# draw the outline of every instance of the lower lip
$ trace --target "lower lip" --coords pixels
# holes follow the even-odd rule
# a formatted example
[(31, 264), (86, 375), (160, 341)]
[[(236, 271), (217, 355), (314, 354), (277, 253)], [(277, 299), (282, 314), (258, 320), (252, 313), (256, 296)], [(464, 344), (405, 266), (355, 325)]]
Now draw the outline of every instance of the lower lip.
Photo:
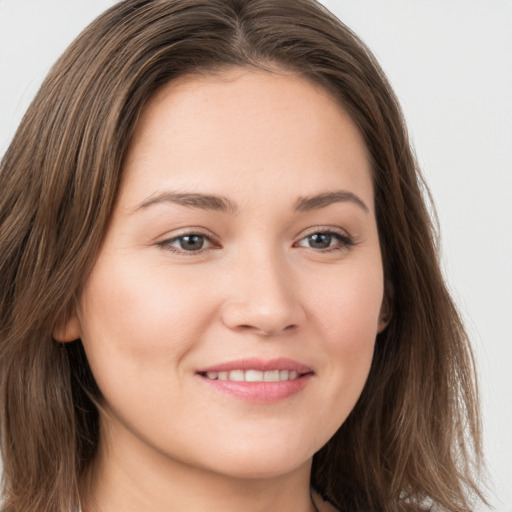
[(253, 382), (241, 381), (219, 380), (208, 379), (207, 377), (199, 376), (207, 385), (218, 391), (232, 396), (238, 399), (255, 403), (274, 403), (292, 396), (303, 390), (309, 382), (313, 374), (306, 374), (298, 378), (286, 381), (270, 382)]

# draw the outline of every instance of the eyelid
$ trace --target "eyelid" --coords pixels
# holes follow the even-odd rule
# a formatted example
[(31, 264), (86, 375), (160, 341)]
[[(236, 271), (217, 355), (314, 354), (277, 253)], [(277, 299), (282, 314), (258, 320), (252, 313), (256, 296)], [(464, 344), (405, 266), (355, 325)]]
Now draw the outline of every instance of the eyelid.
[(316, 227), (309, 228), (300, 234), (298, 241), (303, 239), (314, 234), (321, 233), (327, 233), (339, 235), (341, 237), (348, 240), (354, 241), (354, 237), (349, 233), (345, 230), (337, 227), (331, 226), (314, 226)]

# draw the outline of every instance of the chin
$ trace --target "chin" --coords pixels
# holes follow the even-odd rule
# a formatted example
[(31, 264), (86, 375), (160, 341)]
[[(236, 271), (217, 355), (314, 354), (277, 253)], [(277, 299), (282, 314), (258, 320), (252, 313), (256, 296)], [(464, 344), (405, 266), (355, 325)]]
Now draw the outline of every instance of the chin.
[(286, 445), (284, 441), (277, 446), (255, 442), (250, 446), (241, 447), (233, 444), (229, 451), (224, 450), (221, 457), (212, 456), (216, 461), (215, 465), (208, 464), (210, 470), (232, 477), (247, 479), (262, 479), (273, 478), (293, 472), (311, 464), (312, 457), (315, 451), (309, 450), (304, 446)]
[(311, 458), (304, 460), (280, 460), (276, 461), (275, 459), (262, 461), (254, 460), (246, 460), (239, 464), (233, 464), (227, 463), (221, 467), (213, 469), (216, 472), (229, 477), (250, 480), (259, 480), (272, 479), (295, 472), (306, 466), (309, 468), (311, 462)]

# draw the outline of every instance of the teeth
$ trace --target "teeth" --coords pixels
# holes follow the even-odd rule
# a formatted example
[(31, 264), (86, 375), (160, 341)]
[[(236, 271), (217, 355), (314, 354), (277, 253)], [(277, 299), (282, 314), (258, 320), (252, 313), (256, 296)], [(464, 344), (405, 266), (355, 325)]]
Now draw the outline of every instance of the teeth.
[(236, 370), (229, 372), (228, 379), (228, 380), (237, 381), (244, 381), (245, 379), (244, 371), (242, 370)]
[(206, 378), (213, 380), (222, 380), (254, 382), (275, 382), (293, 380), (299, 377), (298, 371), (281, 370), (261, 371), (250, 369), (248, 370), (239, 370), (215, 372), (206, 372)]
[(245, 373), (245, 380), (249, 382), (256, 382), (263, 381), (263, 373), (262, 371), (252, 370), (246, 370)]
[(273, 370), (275, 371), (271, 371), (263, 372), (263, 380), (269, 382), (277, 382), (281, 380), (288, 380), (287, 378), (285, 379), (280, 379), (280, 374), (279, 370)]

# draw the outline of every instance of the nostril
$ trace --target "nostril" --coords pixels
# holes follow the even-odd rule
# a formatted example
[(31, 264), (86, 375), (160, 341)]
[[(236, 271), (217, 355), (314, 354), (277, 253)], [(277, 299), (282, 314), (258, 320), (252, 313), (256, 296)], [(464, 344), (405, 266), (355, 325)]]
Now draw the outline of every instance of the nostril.
[(290, 334), (300, 327), (305, 320), (305, 313), (299, 301), (295, 300), (267, 303), (268, 299), (256, 296), (252, 300), (234, 301), (229, 301), (223, 304), (221, 311), (221, 318), (224, 325), (235, 332), (244, 333), (251, 333), (258, 334), (262, 336), (273, 336), (279, 334)]
[(299, 327), (295, 324), (291, 324), (283, 328), (277, 326), (273, 327), (270, 326), (266, 327), (262, 325), (260, 326), (244, 325), (240, 326), (241, 330), (252, 331), (258, 333), (263, 336), (268, 337), (285, 333), (290, 333), (296, 330)]

